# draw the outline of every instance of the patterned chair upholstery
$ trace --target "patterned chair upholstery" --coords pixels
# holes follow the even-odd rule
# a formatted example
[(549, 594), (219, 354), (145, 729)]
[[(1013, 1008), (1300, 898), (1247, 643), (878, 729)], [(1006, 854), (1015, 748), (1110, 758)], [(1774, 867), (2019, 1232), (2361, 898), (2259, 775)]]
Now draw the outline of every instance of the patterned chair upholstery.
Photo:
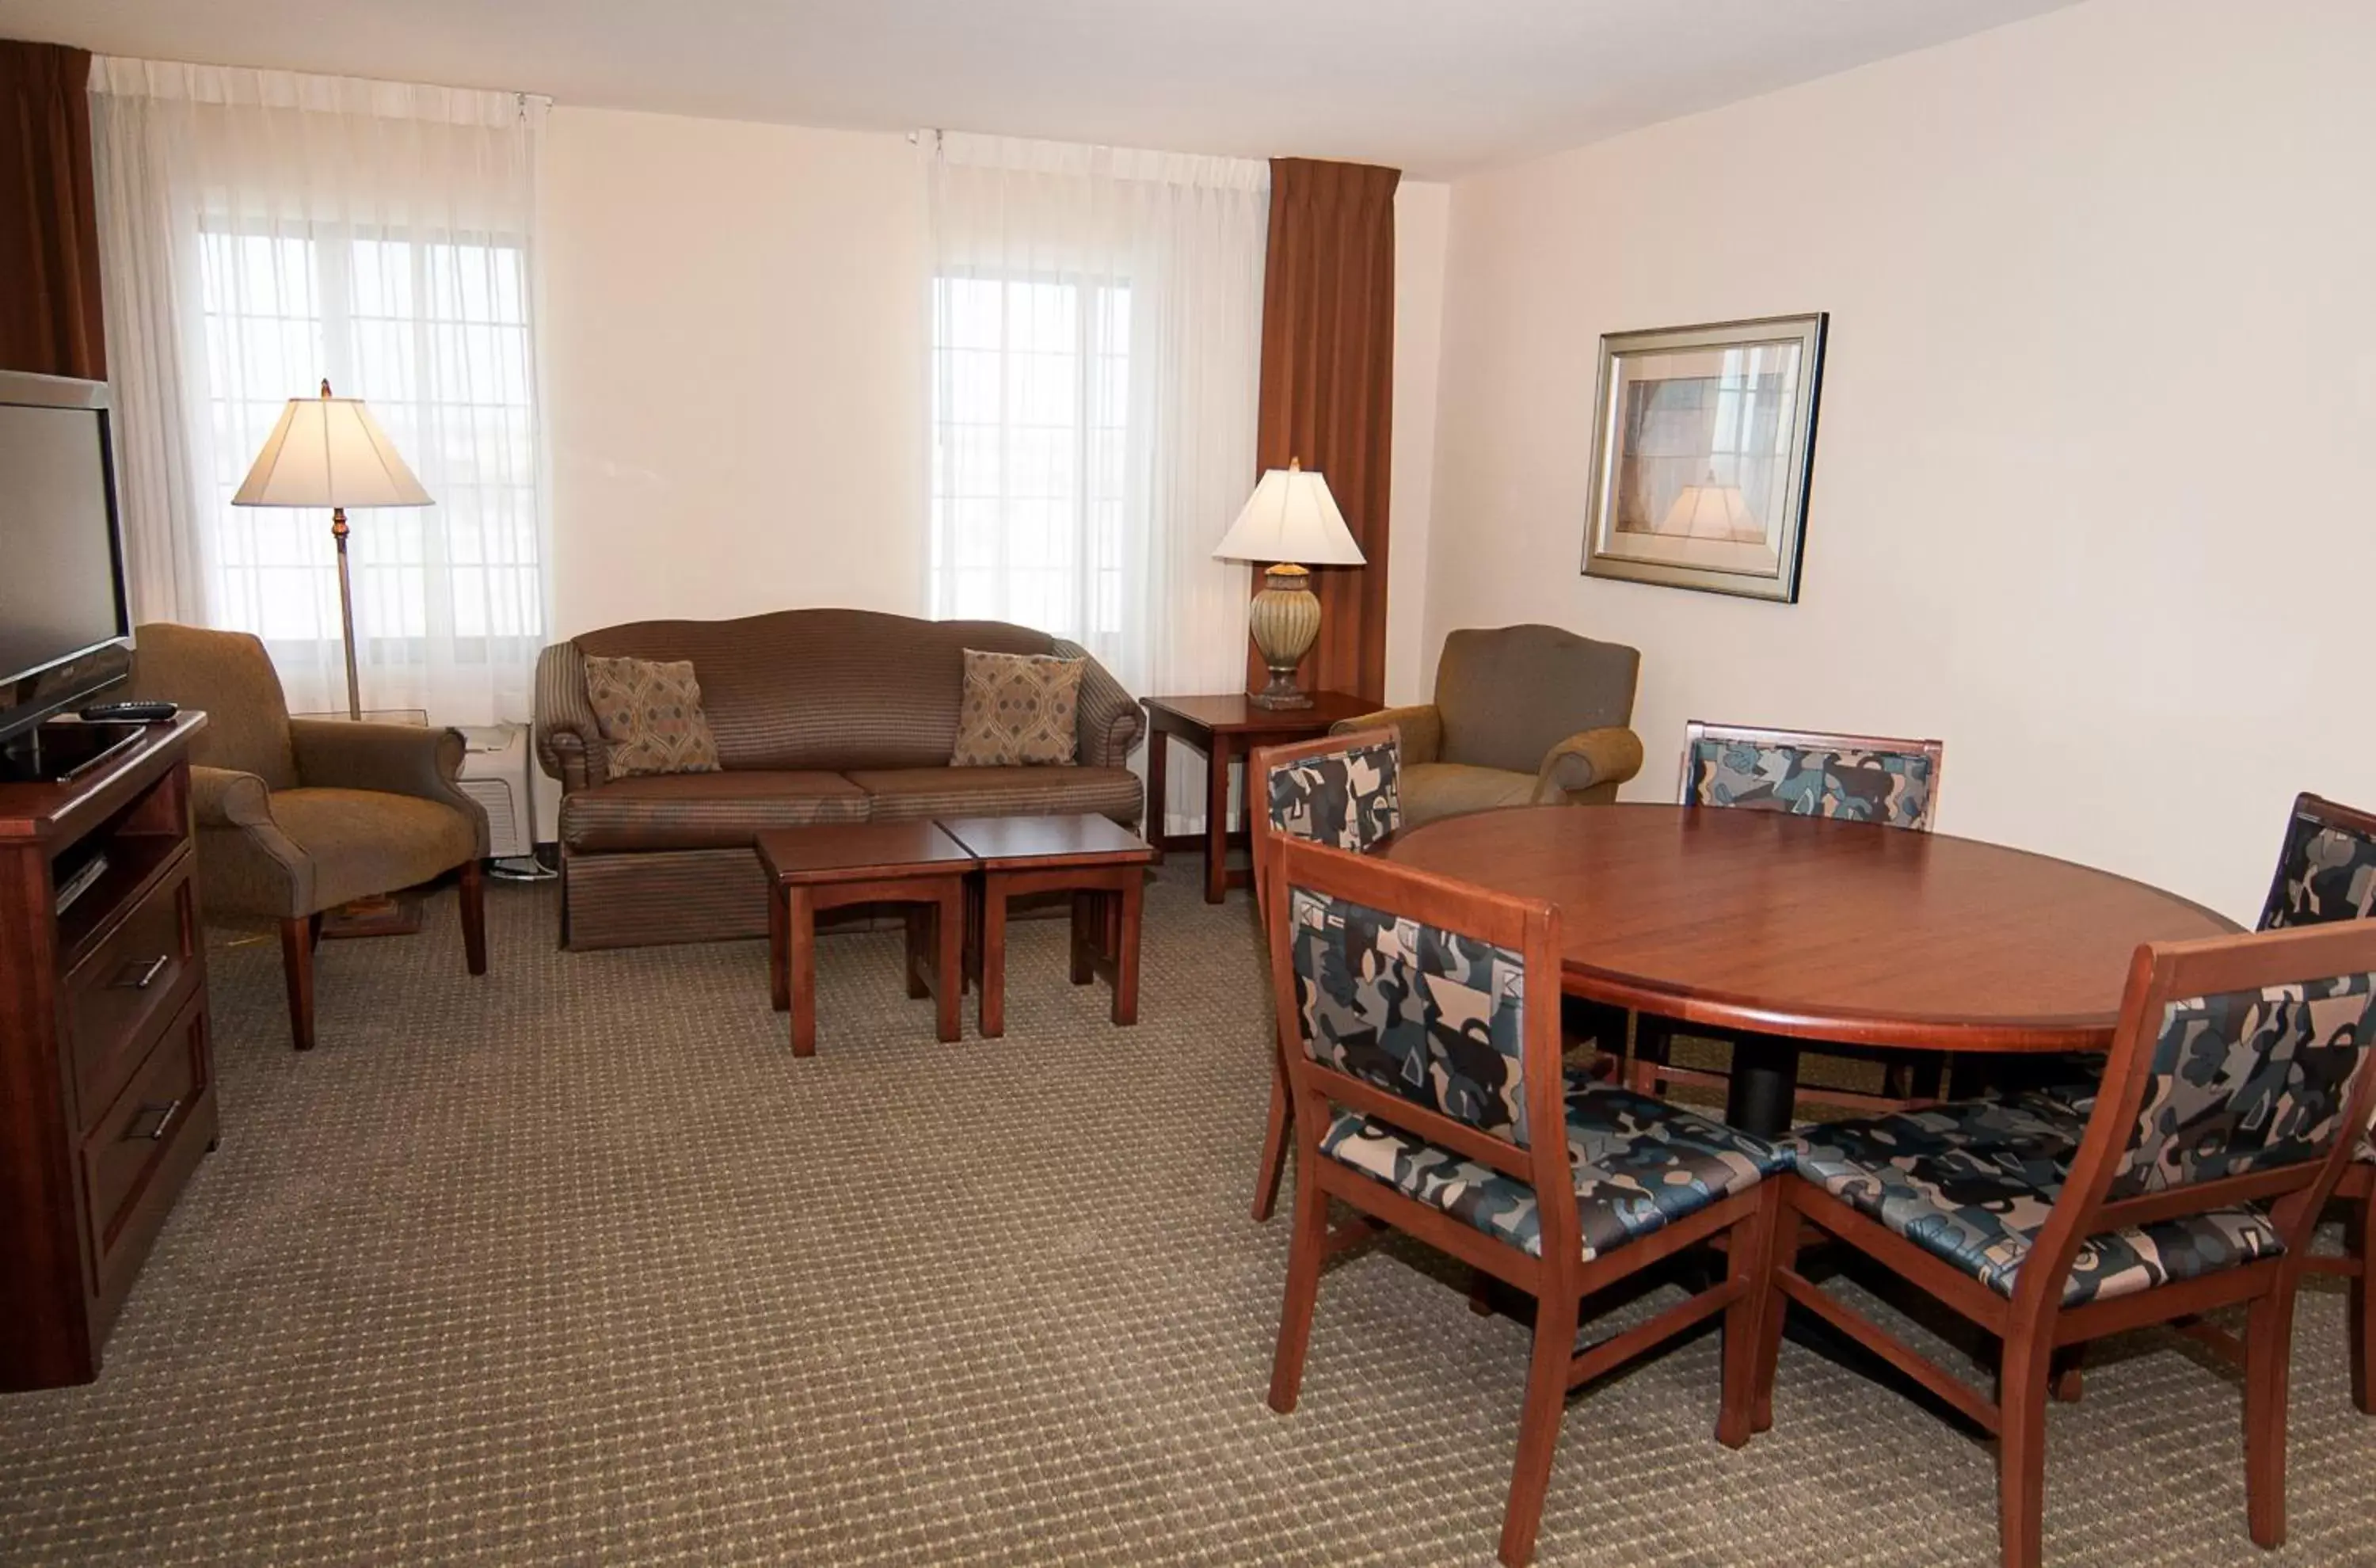
[[(2293, 1304), (2319, 1207), (2338, 1181), (2376, 1095), (2369, 1061), (2376, 1035), (2376, 928), (2340, 924), (2139, 948), (2101, 1090), (2089, 1094), (2024, 1091), (1807, 1129), (1782, 1145), (1793, 1166), (1771, 1277), (1776, 1292), (1811, 1302), (1823, 1292), (1794, 1269), (1801, 1219), (1862, 1252), (1977, 1324), (2005, 1347), (1993, 1402), (1832, 1298), (1824, 1314), (1867, 1345), (1895, 1344), (1900, 1369), (1999, 1435), (2004, 1562), (2034, 1568), (2040, 1552), (2045, 1402), (2054, 1357), (2071, 1372), (2079, 1346), (2102, 1335), (2199, 1313), (2211, 1304), (2245, 1305), (2246, 1471), (2251, 1537), (2265, 1547), (2282, 1539), (2285, 1388)], [(1942, 1261), (1985, 1289), (1952, 1290), (1925, 1277)], [(1761, 1403), (1768, 1397), (1775, 1355), (1770, 1333), (1761, 1359)], [(1781, 1304), (1768, 1296), (1768, 1330), (1777, 1326)], [(2215, 1290), (2155, 1292), (2191, 1281)]]
[(1933, 825), (1943, 756), (1941, 742), (1719, 726), (1693, 720), (1687, 728), (1681, 803), (1783, 812), (1929, 830)]
[[(1280, 1057), (1289, 1063), (1297, 1101), (1299, 1170), (1295, 1229), (1270, 1402), (1284, 1414), (1295, 1407), (1323, 1256), (1368, 1229), (1393, 1225), (1537, 1297), (1536, 1349), (1500, 1556), (1506, 1564), (1528, 1560), (1568, 1388), (1616, 1362), (1603, 1347), (1574, 1350), (1580, 1302), (1670, 1250), (1628, 1245), (1657, 1234), (1675, 1247), (1727, 1237), (1727, 1280), (1644, 1326), (1652, 1344), (1726, 1310), (1726, 1394), (1717, 1435), (1733, 1445), (1749, 1441), (1758, 1269), (1769, 1245), (1785, 1158), (1776, 1147), (1681, 1108), (1598, 1083), (1565, 1067), (1560, 1034), (1557, 915), (1550, 907), (1471, 888), (1311, 841), (1286, 839), (1272, 847), (1270, 936)], [(1355, 1229), (1330, 1231), (1332, 1200), (1366, 1217)]]
[(2304, 792), (2293, 804), (2275, 875), (2257, 929), (2264, 931), (2368, 917), (2376, 909), (2376, 818)]

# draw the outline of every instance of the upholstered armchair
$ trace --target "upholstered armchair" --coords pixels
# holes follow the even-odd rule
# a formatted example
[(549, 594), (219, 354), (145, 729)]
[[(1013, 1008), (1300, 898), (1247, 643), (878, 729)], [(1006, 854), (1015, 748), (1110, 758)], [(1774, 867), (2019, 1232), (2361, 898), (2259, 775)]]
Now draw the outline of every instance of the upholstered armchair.
[(1405, 826), (1503, 805), (1606, 802), (1642, 767), (1643, 747), (1630, 726), (1639, 666), (1639, 651), (1538, 624), (1508, 627), (1454, 631), (1447, 636), (1439, 664), (1433, 703), (1392, 708), (1342, 721), (1333, 728), (1339, 733), (1390, 725), (1399, 733), (1402, 757), (1401, 801)]
[(279, 924), (294, 1045), (305, 1051), (315, 1043), (313, 954), (324, 911), (352, 900), (422, 884), (459, 867), (461, 911), (469, 971), (485, 973), (481, 861), (490, 849), (485, 813), (457, 784), (465, 747), (458, 731), (291, 718), (279, 679), (259, 639), (248, 635), (156, 623), (137, 628), (132, 686), (136, 695), (204, 710), (210, 720), (192, 743), (192, 786), (201, 905), (210, 912), (272, 919)]

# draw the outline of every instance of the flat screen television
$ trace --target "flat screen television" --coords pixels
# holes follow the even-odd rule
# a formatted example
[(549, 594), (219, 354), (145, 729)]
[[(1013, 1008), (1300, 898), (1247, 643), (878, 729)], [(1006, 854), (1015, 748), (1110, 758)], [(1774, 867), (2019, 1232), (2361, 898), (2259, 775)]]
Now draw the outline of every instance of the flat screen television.
[(129, 672), (132, 638), (114, 484), (108, 390), (104, 383), (0, 371), (0, 743), (123, 680)]

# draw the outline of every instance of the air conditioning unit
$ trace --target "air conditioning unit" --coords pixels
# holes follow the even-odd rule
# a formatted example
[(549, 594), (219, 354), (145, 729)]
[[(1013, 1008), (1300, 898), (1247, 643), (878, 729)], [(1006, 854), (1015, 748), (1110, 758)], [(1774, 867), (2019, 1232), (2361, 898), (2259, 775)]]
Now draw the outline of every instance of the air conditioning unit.
[(460, 728), (466, 742), (466, 754), (460, 776), (460, 788), (481, 804), (489, 818), (493, 857), (501, 860), (532, 856), (535, 835), (529, 769), (533, 766), (529, 726), (517, 722), (487, 726)]

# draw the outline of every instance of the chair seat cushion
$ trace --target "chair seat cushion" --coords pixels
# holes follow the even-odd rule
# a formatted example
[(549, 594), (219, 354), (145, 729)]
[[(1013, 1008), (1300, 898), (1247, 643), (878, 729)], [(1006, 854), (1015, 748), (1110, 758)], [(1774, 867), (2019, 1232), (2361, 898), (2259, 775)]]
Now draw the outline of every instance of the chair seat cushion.
[(1100, 814), (1125, 825), (1138, 821), (1142, 797), (1140, 779), (1127, 768), (1051, 766), (938, 766), (885, 770), (852, 770), (845, 776), (870, 797), (870, 820), (895, 821), (957, 814), (999, 815)]
[(272, 791), (268, 802), (276, 826), (314, 861), (313, 909), (289, 912), (305, 915), (365, 897), (390, 892), (432, 880), (477, 855), (476, 825), (450, 805), (409, 795), (344, 789), (300, 788)]
[(866, 792), (839, 774), (824, 771), (731, 770), (630, 777), (565, 795), (559, 821), (562, 842), (577, 852), (748, 848), (757, 832), (772, 828), (867, 821), (870, 804)]
[(1506, 806), (1529, 804), (1535, 800), (1537, 775), (1480, 766), (1447, 763), (1405, 764), (1400, 771), (1399, 788), (1405, 829), (1442, 818)]
[[(1919, 1111), (1812, 1126), (1781, 1145), (1800, 1176), (2008, 1298), (2014, 1292), (2023, 1262), (2059, 1198), (2085, 1127), (2085, 1115), (2050, 1093), (2028, 1093), (1942, 1105)], [(2080, 1248), (2061, 1293), (2063, 1307), (2112, 1299), (2279, 1254), (2284, 1250), (2278, 1233), (2260, 1207), (2245, 1205), (2095, 1235)]]
[[(1578, 1202), (1583, 1259), (1587, 1262), (1664, 1228), (1788, 1168), (1776, 1147), (1677, 1106), (1593, 1082), (1580, 1071), (1569, 1072), (1566, 1091), (1567, 1131)], [(1321, 1153), (1533, 1255), (1541, 1255), (1540, 1223), (1532, 1185), (1359, 1112), (1337, 1115), (1320, 1140)]]

